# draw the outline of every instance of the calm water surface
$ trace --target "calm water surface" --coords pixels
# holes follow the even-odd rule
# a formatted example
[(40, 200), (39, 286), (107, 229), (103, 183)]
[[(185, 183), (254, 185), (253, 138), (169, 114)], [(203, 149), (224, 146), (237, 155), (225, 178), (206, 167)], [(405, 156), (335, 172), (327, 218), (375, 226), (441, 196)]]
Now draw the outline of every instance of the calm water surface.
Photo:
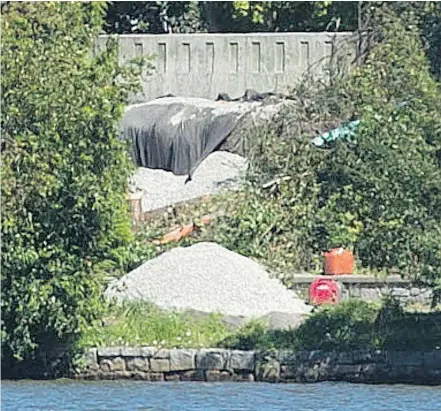
[(441, 411), (441, 388), (406, 386), (389, 386), (359, 385), (342, 383), (300, 384), (230, 383), (194, 383), (190, 382), (172, 383), (150, 383), (142, 381), (76, 382), (72, 381), (2, 381), (1, 391), (2, 411), (56, 411), (61, 410), (90, 411), (109, 410), (164, 411), (172, 410), (183, 411), (246, 410), (353, 411)]

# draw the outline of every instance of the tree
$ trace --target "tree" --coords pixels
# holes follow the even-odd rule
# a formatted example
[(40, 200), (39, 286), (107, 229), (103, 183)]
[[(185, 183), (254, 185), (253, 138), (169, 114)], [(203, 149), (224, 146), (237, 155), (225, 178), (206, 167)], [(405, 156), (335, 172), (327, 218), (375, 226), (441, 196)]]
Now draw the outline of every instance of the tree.
[[(353, 102), (355, 111), (361, 114), (362, 122), (357, 132), (356, 141), (341, 143), (327, 155), (320, 171), (321, 205), (318, 213), (319, 227), (317, 241), (324, 248), (341, 245), (353, 246), (363, 265), (371, 268), (388, 269), (397, 268), (404, 276), (438, 286), (441, 282), (441, 247), (438, 239), (441, 233), (441, 89), (430, 73), (430, 66), (422, 45), (419, 30), (403, 15), (398, 16), (393, 7), (382, 5), (373, 15), (373, 26), (378, 27), (379, 42), (369, 53), (363, 65), (355, 70), (340, 90), (340, 94)], [(340, 229), (342, 220), (360, 228), (350, 244), (333, 244), (333, 237)]]
[(271, 32), (304, 31), (324, 31), (328, 30), (335, 31), (351, 31), (357, 29), (357, 16), (358, 6), (357, 2), (339, 2), (327, 1), (305, 2), (288, 2), (290, 1), (274, 2), (270, 1), (262, 2), (234, 1), (233, 6), (234, 12), (233, 19), (239, 20), (242, 25), (244, 30), (239, 31), (267, 31)]
[(200, 2), (149, 1), (135, 2), (122, 2), (118, 1), (109, 3), (109, 7), (107, 13), (107, 23), (104, 29), (109, 33), (127, 34), (134, 33), (148, 33), (152, 34), (169, 33), (182, 33), (203, 32), (206, 28), (206, 23), (202, 13)]
[(2, 108), (1, 128), (2, 136), (2, 264), (2, 354), (4, 358), (20, 360), (32, 357), (38, 348), (44, 349), (57, 342), (73, 341), (101, 312), (103, 276), (118, 265), (124, 257), (124, 250), (131, 237), (130, 223), (125, 196), (126, 185), (131, 168), (125, 145), (119, 140), (116, 125), (123, 113), (123, 108), (129, 92), (137, 90), (141, 64), (123, 68), (118, 66), (118, 44), (109, 41), (107, 49), (93, 56), (93, 40), (101, 30), (106, 9), (104, 3), (56, 2), (12, 3), (2, 4), (1, 104)]
[(371, 40), (370, 48), (377, 41), (381, 41), (382, 35), (381, 24), (378, 24), (378, 20), (386, 11), (386, 16), (392, 12), (399, 16), (404, 25), (411, 30), (417, 29), (422, 43), (425, 54), (429, 59), (431, 68), (431, 73), (439, 80), (441, 76), (441, 2), (436, 2), (427, 2), (360, 2), (359, 11), (359, 31)]
[[(441, 285), (441, 132), (441, 88), (431, 74), (418, 26), (402, 14), (398, 15), (392, 6), (382, 4), (373, 9), (369, 23), (375, 41), (360, 64), (348, 72), (330, 71), (338, 75), (329, 83), (304, 80), (291, 93), (289, 106), (268, 126), (269, 130), (252, 130), (249, 136), (252, 149), (249, 156), (248, 185), (217, 225), (216, 240), (245, 255), (263, 260), (273, 269), (277, 267), (285, 271), (309, 271), (322, 268), (320, 253), (331, 248), (343, 246), (354, 250), (361, 267), (368, 270), (397, 271), (405, 277), (436, 287)], [(315, 131), (320, 135), (350, 120), (355, 115), (361, 121), (353, 137), (338, 141), (332, 149), (320, 151), (312, 147), (311, 140)]]
[(354, 30), (357, 26), (357, 2), (349, 2), (246, 2), (241, 1), (227, 2), (218, 1), (210, 2), (205, 1), (175, 2), (113, 2), (109, 8), (107, 18), (108, 23), (106, 31), (116, 33), (166, 33), (170, 31), (174, 33), (201, 32), (246, 32), (297, 31), (321, 31), (330, 29), (345, 30)]

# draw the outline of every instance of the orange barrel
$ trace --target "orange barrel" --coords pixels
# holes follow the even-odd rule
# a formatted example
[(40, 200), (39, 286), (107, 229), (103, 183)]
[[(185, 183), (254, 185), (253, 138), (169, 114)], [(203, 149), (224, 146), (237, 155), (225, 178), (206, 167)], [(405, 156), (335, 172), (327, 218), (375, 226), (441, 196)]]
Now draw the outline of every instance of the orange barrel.
[(341, 248), (336, 248), (324, 253), (324, 275), (333, 275), (352, 274), (354, 270), (354, 257), (351, 251)]

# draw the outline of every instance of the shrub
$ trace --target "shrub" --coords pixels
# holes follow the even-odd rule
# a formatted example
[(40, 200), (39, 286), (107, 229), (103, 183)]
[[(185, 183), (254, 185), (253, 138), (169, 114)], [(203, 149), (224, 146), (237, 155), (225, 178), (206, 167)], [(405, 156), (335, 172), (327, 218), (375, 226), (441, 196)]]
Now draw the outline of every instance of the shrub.
[(364, 348), (372, 348), (374, 324), (378, 308), (374, 305), (361, 301), (353, 300), (334, 307), (326, 307), (315, 313), (296, 329), (286, 330), (269, 330), (262, 324), (251, 324), (246, 326), (221, 342), (220, 346), (237, 349), (261, 349), (320, 350), (340, 350)]
[[(352, 248), (364, 268), (379, 270), (397, 269), (405, 276), (436, 285), (441, 277), (441, 246), (438, 240), (441, 233), (441, 91), (433, 77), (417, 31), (383, 5), (384, 12), (378, 20), (381, 41), (370, 51), (360, 66), (356, 67), (347, 75), (333, 77), (331, 83), (303, 82), (294, 90), (291, 103), (269, 130), (250, 137), (255, 142), (250, 160), (249, 185), (231, 213), (224, 219), (225, 225), (218, 226), (222, 231), (217, 238), (226, 246), (246, 255), (262, 259), (270, 265), (289, 270), (319, 271), (320, 252), (338, 246)], [(311, 147), (310, 139), (353, 118), (359, 118), (361, 122), (354, 138), (336, 142), (330, 150), (320, 151)]]
[(243, 350), (262, 350), (278, 348), (275, 336), (275, 333), (269, 331), (265, 323), (261, 322), (255, 320), (237, 330), (229, 336), (218, 343), (218, 346), (222, 348), (229, 348)]
[(405, 312), (398, 302), (392, 299), (387, 299), (376, 317), (374, 326), (375, 338), (374, 344), (380, 348), (403, 350), (425, 350), (429, 351), (441, 348), (441, 317), (439, 311), (425, 312)]
[(378, 309), (375, 305), (362, 301), (352, 300), (335, 307), (327, 308), (318, 312), (314, 315), (310, 319), (300, 326), (296, 333), (296, 337), (295, 345), (297, 349), (346, 350), (371, 347), (373, 342), (373, 327)]
[(315, 312), (301, 325), (297, 329), (285, 330), (268, 330), (263, 324), (255, 323), (247, 325), (219, 343), (221, 347), (246, 350), (255, 349), (263, 350), (286, 349), (297, 351), (306, 350), (344, 351), (362, 349), (419, 350), (431, 350), (438, 349), (441, 345), (441, 319), (440, 312), (420, 313), (405, 312), (395, 300), (387, 300), (381, 305), (358, 300), (348, 300), (336, 306), (321, 307)]
[(401, 273), (411, 278), (418, 278), (434, 284), (440, 280), (441, 248), (438, 239), (441, 233), (441, 90), (430, 74), (429, 67), (417, 34), (392, 18), (384, 23), (385, 40), (372, 51), (363, 66), (355, 71), (343, 87), (355, 103), (355, 108), (362, 118), (362, 123), (357, 132), (356, 142), (345, 142), (337, 145), (326, 157), (319, 174), (321, 188), (318, 218), (321, 235), (321, 247), (326, 248), (337, 245), (332, 240), (333, 233), (338, 232), (341, 216), (350, 216), (346, 225), (357, 231), (352, 243), (342, 245), (353, 246), (363, 265), (376, 268), (398, 268)]
[(429, 1), (425, 2), (396, 2), (394, 3), (368, 2), (362, 5), (360, 17), (365, 23), (363, 30), (372, 34), (380, 28), (378, 24), (378, 19), (389, 19), (391, 10), (395, 11), (402, 21), (413, 29), (418, 28), (420, 36), (424, 46), (425, 53), (429, 60), (432, 74), (439, 80), (441, 80), (440, 50), (441, 42), (441, 26), (439, 22), (441, 19), (441, 6), (440, 2)]
[[(294, 268), (315, 270), (317, 253), (313, 238), (314, 216), (319, 190), (316, 174), (316, 170), (322, 162), (323, 154), (314, 149), (310, 143), (311, 124), (307, 120), (328, 108), (318, 105), (315, 97), (308, 96), (309, 90), (297, 89), (292, 97), (292, 104), (280, 114), (280, 118), (268, 129), (257, 131), (249, 137), (252, 142), (250, 149), (250, 165), (247, 176), (247, 184), (242, 192), (233, 196), (230, 206), (230, 212), (216, 224), (214, 239), (225, 246), (247, 256), (263, 260), (274, 269), (288, 270)], [(317, 129), (323, 130), (323, 124), (316, 124)]]
[(102, 312), (101, 289), (104, 276), (124, 261), (125, 249), (131, 238), (130, 223), (125, 197), (126, 186), (131, 167), (124, 145), (118, 138), (117, 123), (121, 117), (128, 92), (137, 90), (141, 64), (123, 68), (118, 66), (118, 45), (111, 41), (103, 52), (93, 55), (93, 41), (102, 27), (104, 11), (103, 3), (55, 2), (20, 3), (2, 3), (2, 97), (2, 202), (2, 355), (7, 359), (31, 358), (38, 347), (47, 348), (58, 342), (72, 341)]

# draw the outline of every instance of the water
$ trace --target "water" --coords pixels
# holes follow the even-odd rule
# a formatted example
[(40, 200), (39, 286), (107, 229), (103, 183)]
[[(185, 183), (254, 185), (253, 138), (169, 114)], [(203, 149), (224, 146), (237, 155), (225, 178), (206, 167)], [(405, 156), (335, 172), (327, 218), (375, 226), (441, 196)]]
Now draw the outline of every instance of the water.
[(68, 411), (72, 410), (79, 411), (126, 411), (162, 411), (175, 410), (179, 411), (254, 410), (345, 411), (441, 411), (441, 388), (397, 385), (393, 386), (367, 385), (359, 385), (344, 383), (298, 384), (232, 383), (199, 383), (195, 382), (165, 383), (152, 383), (140, 381), (78, 382), (72, 381), (2, 381), (2, 411)]

